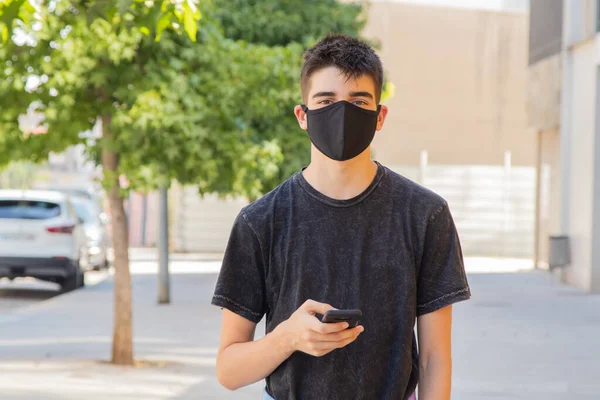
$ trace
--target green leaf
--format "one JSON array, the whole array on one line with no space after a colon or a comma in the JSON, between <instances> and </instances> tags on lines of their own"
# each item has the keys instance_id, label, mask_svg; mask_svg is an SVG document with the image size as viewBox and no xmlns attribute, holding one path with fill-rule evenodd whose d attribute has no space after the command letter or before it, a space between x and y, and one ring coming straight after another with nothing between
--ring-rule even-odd
<instances>
[{"instance_id":1,"label":"green leaf","mask_svg":"<svg viewBox=\"0 0 600 400\"><path fill-rule=\"evenodd\" d=\"M2 23L0 31L3 44L4 43L8 41L9 33L8 26L7 28L6 24L3 24Z\"/></svg>"},{"instance_id":2,"label":"green leaf","mask_svg":"<svg viewBox=\"0 0 600 400\"><path fill-rule=\"evenodd\" d=\"M23 11L27 12L32 14L36 12L36 10L34 6L28 1L26 2L25 2Z\"/></svg>"},{"instance_id":3,"label":"green leaf","mask_svg":"<svg viewBox=\"0 0 600 400\"><path fill-rule=\"evenodd\" d=\"M393 82L388 81L383 85L383 90L381 96L381 101L387 101L394 97L395 92L395 88L396 88Z\"/></svg>"},{"instance_id":4,"label":"green leaf","mask_svg":"<svg viewBox=\"0 0 600 400\"><path fill-rule=\"evenodd\" d=\"M141 27L140 28L140 32L145 35L148 36L150 35L150 31L148 27L144 26L143 26Z\"/></svg>"},{"instance_id":5,"label":"green leaf","mask_svg":"<svg viewBox=\"0 0 600 400\"><path fill-rule=\"evenodd\" d=\"M195 12L196 10L192 9L189 2L185 2L183 5L184 12L183 17L184 28L186 32L192 41L196 42L197 30L197 22Z\"/></svg>"},{"instance_id":6,"label":"green leaf","mask_svg":"<svg viewBox=\"0 0 600 400\"><path fill-rule=\"evenodd\" d=\"M167 14L162 15L157 24L156 38L155 39L157 42L160 41L161 36L163 31L169 27L171 26L171 20L173 15L172 12L165 13Z\"/></svg>"},{"instance_id":7,"label":"green leaf","mask_svg":"<svg viewBox=\"0 0 600 400\"><path fill-rule=\"evenodd\" d=\"M18 15L21 20L26 24L30 24L30 18L33 17L33 16L36 11L35 7L28 1L25 1L21 7Z\"/></svg>"},{"instance_id":8,"label":"green leaf","mask_svg":"<svg viewBox=\"0 0 600 400\"><path fill-rule=\"evenodd\" d=\"M159 2L155 2L146 14L139 16L139 22L142 27L148 28L149 32L148 36L154 36L154 35L158 21L163 13L161 9L162 4Z\"/></svg>"},{"instance_id":9,"label":"green leaf","mask_svg":"<svg viewBox=\"0 0 600 400\"><path fill-rule=\"evenodd\" d=\"M9 30L12 30L12 24L14 20L18 18L21 8L25 0L14 0L6 5L5 6L4 2L0 2L0 16L2 20Z\"/></svg>"}]
</instances>

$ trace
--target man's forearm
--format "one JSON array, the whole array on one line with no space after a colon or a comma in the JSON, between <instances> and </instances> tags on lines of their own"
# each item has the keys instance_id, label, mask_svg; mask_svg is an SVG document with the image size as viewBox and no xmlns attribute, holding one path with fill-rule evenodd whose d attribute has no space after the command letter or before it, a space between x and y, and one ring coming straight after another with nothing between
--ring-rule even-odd
<instances>
[{"instance_id":1,"label":"man's forearm","mask_svg":"<svg viewBox=\"0 0 600 400\"><path fill-rule=\"evenodd\" d=\"M418 387L419 400L450 400L451 388L452 363L451 359L434 359L424 362L420 366L420 375Z\"/></svg>"},{"instance_id":2,"label":"man's forearm","mask_svg":"<svg viewBox=\"0 0 600 400\"><path fill-rule=\"evenodd\" d=\"M231 390L235 390L242 387L259 381L265 378L269 375L284 361L292 355L294 351L291 343L284 330L277 329L258 340L242 343L236 343L229 346L217 357L217 376L220 383L225 387Z\"/></svg>"}]
</instances>

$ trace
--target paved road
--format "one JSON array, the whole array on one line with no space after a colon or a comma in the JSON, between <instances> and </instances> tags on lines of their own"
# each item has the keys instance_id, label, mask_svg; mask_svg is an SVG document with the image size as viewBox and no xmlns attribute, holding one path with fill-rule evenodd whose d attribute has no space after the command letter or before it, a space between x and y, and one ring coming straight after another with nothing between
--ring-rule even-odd
<instances>
[{"instance_id":1,"label":"paved road","mask_svg":"<svg viewBox=\"0 0 600 400\"><path fill-rule=\"evenodd\" d=\"M11 281L6 278L0 278L0 316L7 313L25 307L43 302L61 294L59 285L54 283L46 282L30 278L18 278L13 281ZM156 274L156 269L157 249L152 249L135 248L130 250L130 255L133 261L131 267L133 273L144 274ZM189 268L189 265L198 265L198 261L203 261L202 265L210 269L211 272L218 271L220 265L215 262L221 259L220 254L178 254L172 256L172 260ZM113 271L91 271L86 273L86 285L93 286L106 279Z\"/></svg>"},{"instance_id":2,"label":"paved road","mask_svg":"<svg viewBox=\"0 0 600 400\"><path fill-rule=\"evenodd\" d=\"M19 278L11 281L5 278L0 280L0 315L50 299L61 294L59 285L48 282L40 281L30 278ZM104 280L108 275L108 271L91 271L86 274L86 285L94 285Z\"/></svg>"},{"instance_id":3,"label":"paved road","mask_svg":"<svg viewBox=\"0 0 600 400\"><path fill-rule=\"evenodd\" d=\"M18 279L12 282L7 279L0 279L0 313L9 311L13 311L22 307L42 301L53 297L59 294L58 285L38 281L31 279Z\"/></svg>"},{"instance_id":4,"label":"paved road","mask_svg":"<svg viewBox=\"0 0 600 400\"><path fill-rule=\"evenodd\" d=\"M61 294L59 285L30 278L18 278L13 281L3 278L0 282L0 315L45 301ZM215 273L219 271L222 254L174 254L171 258L171 262L177 273ZM130 249L130 255L132 260L130 269L133 275L157 275L157 249ZM106 279L113 271L91 271L86 274L86 285L93 286Z\"/></svg>"}]
</instances>

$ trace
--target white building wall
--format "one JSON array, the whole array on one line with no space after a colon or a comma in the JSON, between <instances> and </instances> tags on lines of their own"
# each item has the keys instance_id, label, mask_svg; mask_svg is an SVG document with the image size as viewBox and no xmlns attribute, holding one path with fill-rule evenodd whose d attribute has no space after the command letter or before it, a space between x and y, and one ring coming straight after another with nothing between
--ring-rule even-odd
<instances>
[{"instance_id":1,"label":"white building wall","mask_svg":"<svg viewBox=\"0 0 600 400\"><path fill-rule=\"evenodd\" d=\"M570 118L561 118L565 122L570 124L566 130L570 136L570 145L568 159L562 160L570 164L567 187L569 200L568 213L568 233L571 237L572 253L572 267L565 269L565 278L569 283L587 290L591 290L592 252L592 218L594 198L593 193L595 148L596 66L595 44L591 41L587 41L569 50L572 61L571 75L567 77L571 85L571 101L564 110L570 114Z\"/></svg>"},{"instance_id":2,"label":"white building wall","mask_svg":"<svg viewBox=\"0 0 600 400\"><path fill-rule=\"evenodd\" d=\"M593 201L594 207L592 218L593 233L592 242L592 255L591 278L590 287L593 292L600 292L600 32L595 36L594 49L594 54L595 60L594 71L596 79L595 88L595 127L594 131L595 143L594 149L595 157L594 169L595 173L593 182L594 190L594 197Z\"/></svg>"}]
</instances>

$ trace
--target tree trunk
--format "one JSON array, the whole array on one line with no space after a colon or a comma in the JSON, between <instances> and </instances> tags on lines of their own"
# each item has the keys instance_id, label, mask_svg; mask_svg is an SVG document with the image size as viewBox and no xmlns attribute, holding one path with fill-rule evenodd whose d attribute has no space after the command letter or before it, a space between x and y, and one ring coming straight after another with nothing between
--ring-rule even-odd
<instances>
[{"instance_id":1,"label":"tree trunk","mask_svg":"<svg viewBox=\"0 0 600 400\"><path fill-rule=\"evenodd\" d=\"M112 357L112 363L122 365L133 365L132 311L131 278L129 267L128 238L128 231L125 211L120 191L119 177L117 173L118 161L118 155L116 151L105 146L102 152L102 158L103 170L111 181L111 185L108 194L109 204L111 215L113 242L115 256L114 261L115 275L114 282L114 323ZM102 116L103 136L110 144L112 137L110 128L111 122L111 116Z\"/></svg>"}]
</instances>

